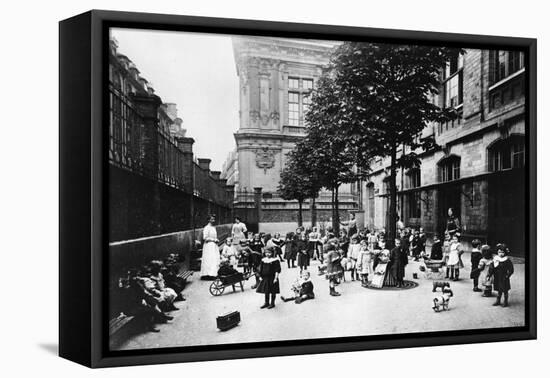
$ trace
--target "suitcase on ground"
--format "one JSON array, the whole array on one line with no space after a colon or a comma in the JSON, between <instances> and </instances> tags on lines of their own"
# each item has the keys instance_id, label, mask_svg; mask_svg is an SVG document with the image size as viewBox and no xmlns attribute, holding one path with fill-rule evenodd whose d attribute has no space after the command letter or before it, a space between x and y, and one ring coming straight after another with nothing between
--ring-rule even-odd
<instances>
[{"instance_id":1,"label":"suitcase on ground","mask_svg":"<svg viewBox=\"0 0 550 378\"><path fill-rule=\"evenodd\" d=\"M217 324L217 328L221 330L221 331L225 331L230 329L238 325L239 324L241 319L239 311L234 311L227 313L217 317L216 320Z\"/></svg>"}]
</instances>

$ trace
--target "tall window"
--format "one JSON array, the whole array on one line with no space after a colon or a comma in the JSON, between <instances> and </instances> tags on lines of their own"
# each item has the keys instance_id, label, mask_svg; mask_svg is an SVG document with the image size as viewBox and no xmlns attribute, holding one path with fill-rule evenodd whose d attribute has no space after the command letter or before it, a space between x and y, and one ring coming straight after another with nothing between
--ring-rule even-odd
<instances>
[{"instance_id":1,"label":"tall window","mask_svg":"<svg viewBox=\"0 0 550 378\"><path fill-rule=\"evenodd\" d=\"M408 208L409 214L409 218L420 218L421 216L421 201L420 197L421 193L418 191L414 192L407 195Z\"/></svg>"},{"instance_id":2,"label":"tall window","mask_svg":"<svg viewBox=\"0 0 550 378\"><path fill-rule=\"evenodd\" d=\"M408 171L406 177L407 175L407 186L409 189L421 187L421 172L419 168L413 168Z\"/></svg>"},{"instance_id":3,"label":"tall window","mask_svg":"<svg viewBox=\"0 0 550 378\"><path fill-rule=\"evenodd\" d=\"M460 178L460 158L457 156L452 156L442 160L439 164L439 174L440 182L446 182L456 180Z\"/></svg>"},{"instance_id":4,"label":"tall window","mask_svg":"<svg viewBox=\"0 0 550 378\"><path fill-rule=\"evenodd\" d=\"M490 74L490 83L491 85L496 83L524 68L524 53L517 51L502 51L492 50L489 52Z\"/></svg>"},{"instance_id":5,"label":"tall window","mask_svg":"<svg viewBox=\"0 0 550 378\"><path fill-rule=\"evenodd\" d=\"M519 136L515 136L504 140L497 142L490 147L489 152L489 169L493 172L524 167L525 163L525 153L524 138Z\"/></svg>"},{"instance_id":6,"label":"tall window","mask_svg":"<svg viewBox=\"0 0 550 378\"><path fill-rule=\"evenodd\" d=\"M463 55L457 54L458 55L447 63L444 76L444 84L445 106L448 107L456 107L462 104L463 100Z\"/></svg>"},{"instance_id":7,"label":"tall window","mask_svg":"<svg viewBox=\"0 0 550 378\"><path fill-rule=\"evenodd\" d=\"M457 118L446 122L439 123L438 128L439 135L462 124L462 108L461 106L463 102L463 66L464 58L462 54L458 54L448 62L443 73L443 86L444 106L447 108L455 108L458 114Z\"/></svg>"},{"instance_id":8,"label":"tall window","mask_svg":"<svg viewBox=\"0 0 550 378\"><path fill-rule=\"evenodd\" d=\"M294 126L299 126L300 124L300 111L299 106L300 106L299 102L300 94L296 92L289 92L289 102L288 107L289 121L289 125Z\"/></svg>"},{"instance_id":9,"label":"tall window","mask_svg":"<svg viewBox=\"0 0 550 378\"><path fill-rule=\"evenodd\" d=\"M310 95L313 88L313 79L290 77L289 76L288 81L289 94L288 92L288 104L289 126L302 126L304 123L306 113L309 109L311 102L311 97Z\"/></svg>"},{"instance_id":10,"label":"tall window","mask_svg":"<svg viewBox=\"0 0 550 378\"><path fill-rule=\"evenodd\" d=\"M311 97L309 94L305 94L302 96L303 108L302 106L303 112L303 116L305 121L305 116L309 109L309 107L311 103Z\"/></svg>"}]
</instances>

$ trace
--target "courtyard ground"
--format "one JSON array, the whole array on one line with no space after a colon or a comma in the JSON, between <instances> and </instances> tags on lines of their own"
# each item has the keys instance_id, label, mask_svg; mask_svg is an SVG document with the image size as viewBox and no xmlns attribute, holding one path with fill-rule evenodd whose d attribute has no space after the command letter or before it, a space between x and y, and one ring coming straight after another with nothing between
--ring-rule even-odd
<instances>
[{"instance_id":1,"label":"courtyard ground","mask_svg":"<svg viewBox=\"0 0 550 378\"><path fill-rule=\"evenodd\" d=\"M159 325L160 332L135 335L121 345L119 349L135 349L285 340L438 331L520 326L524 325L525 304L525 265L519 260L515 260L515 274L511 277L510 308L492 307L495 298L486 298L472 291L472 281L469 277L469 253L462 256L466 266L461 272L461 279L450 284L455 296L451 299L449 311L435 313L432 309L432 280L426 279L418 269L419 263L410 261L406 271L406 279L418 282L418 287L406 290L378 290L363 288L358 281L350 281L348 272L346 281L337 288L343 294L339 297L330 297L326 278L317 275L318 262L313 260L310 269L315 287L316 298L301 304L290 302L283 303L278 296L275 309L260 309L264 297L251 289L254 278L245 283L245 290L233 292L229 286L222 296L214 297L208 291L211 281L201 281L196 273L184 292L187 300L176 304L181 310L170 313L175 318L168 323ZM216 317L234 310L240 311L242 320L238 326L225 332L216 329ZM283 270L280 277L282 295L289 293L291 284L299 272L298 268L289 269L282 263ZM411 277L416 272L419 276L416 280Z\"/></svg>"}]
</instances>

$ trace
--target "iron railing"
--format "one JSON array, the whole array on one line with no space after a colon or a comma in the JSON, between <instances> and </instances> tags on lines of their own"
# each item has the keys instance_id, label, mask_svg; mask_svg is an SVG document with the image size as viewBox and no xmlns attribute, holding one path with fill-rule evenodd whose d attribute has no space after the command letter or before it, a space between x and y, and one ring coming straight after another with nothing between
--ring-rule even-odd
<instances>
[{"instance_id":1,"label":"iron railing","mask_svg":"<svg viewBox=\"0 0 550 378\"><path fill-rule=\"evenodd\" d=\"M131 98L127 96L112 84L109 88L110 108L109 137L109 162L113 165L143 176L156 180L164 184L181 190L207 200L226 205L230 202L225 186L220 185L208 172L203 170L195 163L185 165L185 159L189 159L178 146L178 142L170 134L168 128L161 127L158 122L154 125L146 124L142 115L134 105ZM158 142L157 150L152 154L148 145L151 141L151 132L150 127L154 127L153 137Z\"/></svg>"}]
</instances>

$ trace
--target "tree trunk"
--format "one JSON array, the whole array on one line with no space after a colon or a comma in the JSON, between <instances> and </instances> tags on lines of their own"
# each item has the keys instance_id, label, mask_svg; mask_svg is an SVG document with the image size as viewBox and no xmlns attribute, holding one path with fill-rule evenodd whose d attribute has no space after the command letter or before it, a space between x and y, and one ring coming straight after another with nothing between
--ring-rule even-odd
<instances>
[{"instance_id":1,"label":"tree trunk","mask_svg":"<svg viewBox=\"0 0 550 378\"><path fill-rule=\"evenodd\" d=\"M390 180L390 198L389 221L389 239L387 241L391 249L393 247L395 238L397 237L396 228L397 202L396 201L397 197L396 188L396 145L392 146L391 155Z\"/></svg>"},{"instance_id":2,"label":"tree trunk","mask_svg":"<svg viewBox=\"0 0 550 378\"><path fill-rule=\"evenodd\" d=\"M302 209L303 201L301 200L298 201L299 206L298 215L298 226L301 227L302 225Z\"/></svg>"},{"instance_id":3,"label":"tree trunk","mask_svg":"<svg viewBox=\"0 0 550 378\"><path fill-rule=\"evenodd\" d=\"M316 202L314 197L312 198L311 209L311 225L312 229L316 226L317 220Z\"/></svg>"},{"instance_id":4,"label":"tree trunk","mask_svg":"<svg viewBox=\"0 0 550 378\"><path fill-rule=\"evenodd\" d=\"M334 189L331 189L331 225L332 230L333 234L335 232L334 227L334 218L335 220L334 213Z\"/></svg>"},{"instance_id":5,"label":"tree trunk","mask_svg":"<svg viewBox=\"0 0 550 378\"><path fill-rule=\"evenodd\" d=\"M340 223L339 212L339 205L338 198L339 184L334 190L334 207L333 226L335 234L336 236L339 232Z\"/></svg>"}]
</instances>

